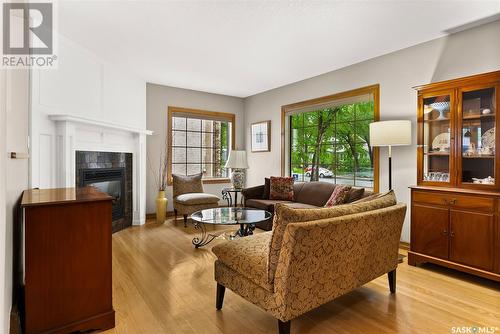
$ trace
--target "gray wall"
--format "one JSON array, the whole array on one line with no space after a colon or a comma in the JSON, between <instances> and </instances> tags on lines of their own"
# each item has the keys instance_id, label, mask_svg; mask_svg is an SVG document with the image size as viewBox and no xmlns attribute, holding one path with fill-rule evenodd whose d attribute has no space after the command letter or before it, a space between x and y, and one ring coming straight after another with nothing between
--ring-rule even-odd
<instances>
[{"instance_id":1,"label":"gray wall","mask_svg":"<svg viewBox=\"0 0 500 334\"><path fill-rule=\"evenodd\" d=\"M148 83L146 89L147 129L155 132L152 136L148 136L147 141L148 166L147 175L147 192L146 199L147 204L146 213L155 213L155 200L157 192L152 169L156 172L159 162L159 154L165 147L167 127L167 110L168 106L172 106L208 110L235 114L236 118L235 131L236 140L235 145L235 149L244 149L244 112L243 99L239 98L184 89L152 84ZM227 184L204 184L205 191L220 196L222 187L229 185ZM172 203L172 186L167 188L167 197L169 201L168 210L173 210Z\"/></svg>"},{"instance_id":2,"label":"gray wall","mask_svg":"<svg viewBox=\"0 0 500 334\"><path fill-rule=\"evenodd\" d=\"M416 93L411 87L418 85L491 71L500 70L500 20L492 23L412 47L292 84L252 96L245 99L245 140L249 163L248 178L247 184L251 186L263 183L264 176L280 175L280 136L281 130L280 109L282 105L341 92L373 84L380 83L380 106L381 120L398 119L407 119L413 122L413 146L393 148L393 184L399 200L409 203L409 195L408 186L416 184ZM250 123L265 120L272 120L272 151L267 153L250 153ZM384 147L381 151L381 172L380 179L381 191L387 189L388 182L387 173L387 151ZM409 222L408 213L401 240L409 242Z\"/></svg>"}]
</instances>

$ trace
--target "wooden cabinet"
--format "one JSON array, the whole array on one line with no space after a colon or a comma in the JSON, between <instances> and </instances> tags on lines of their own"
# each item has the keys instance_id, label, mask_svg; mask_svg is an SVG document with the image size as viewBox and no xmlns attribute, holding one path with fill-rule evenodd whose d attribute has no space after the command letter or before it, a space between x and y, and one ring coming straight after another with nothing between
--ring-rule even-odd
<instances>
[{"instance_id":1,"label":"wooden cabinet","mask_svg":"<svg viewBox=\"0 0 500 334\"><path fill-rule=\"evenodd\" d=\"M418 126L417 139L418 143L417 158L418 162L417 179L418 185L489 190L500 190L500 177L496 177L500 172L499 151L495 144L500 141L500 132L495 130L500 124L500 117L496 117L500 103L500 71L490 73L421 86L415 87L418 91L418 111L417 116Z\"/></svg>"},{"instance_id":2,"label":"wooden cabinet","mask_svg":"<svg viewBox=\"0 0 500 334\"><path fill-rule=\"evenodd\" d=\"M496 117L500 103L500 71L416 87L418 91L417 138L417 186L412 188L411 239L408 263L413 265L423 262L432 262L485 277L500 281L500 231L498 218L499 214L500 188L500 151L495 144L500 142L500 131L494 131L500 124L500 117Z\"/></svg>"},{"instance_id":3,"label":"wooden cabinet","mask_svg":"<svg viewBox=\"0 0 500 334\"><path fill-rule=\"evenodd\" d=\"M450 209L450 259L451 261L489 271L493 271L493 264L494 256L493 252L494 240L494 216L491 214L487 214L475 212L468 212Z\"/></svg>"},{"instance_id":4,"label":"wooden cabinet","mask_svg":"<svg viewBox=\"0 0 500 334\"><path fill-rule=\"evenodd\" d=\"M412 196L411 217L411 239L408 262L411 266L426 262L431 262L478 275L495 280L500 281L500 255L498 251L500 243L498 224L500 194L453 188L445 188L418 186L411 189Z\"/></svg>"},{"instance_id":5,"label":"wooden cabinet","mask_svg":"<svg viewBox=\"0 0 500 334\"><path fill-rule=\"evenodd\" d=\"M85 188L77 189L26 190L23 195L22 205L24 212L25 263L24 267L25 299L25 330L26 334L37 333L68 333L98 329L104 330L114 327L114 311L112 306L111 255L111 197L98 191L94 188Z\"/></svg>"},{"instance_id":6,"label":"wooden cabinet","mask_svg":"<svg viewBox=\"0 0 500 334\"><path fill-rule=\"evenodd\" d=\"M415 227L412 231L412 239L411 244L415 246L412 250L416 252L427 254L434 257L443 258L448 258L449 244L449 239L448 235L449 227L449 211L447 208L435 207L427 205L414 204L412 207L412 224Z\"/></svg>"}]
</instances>

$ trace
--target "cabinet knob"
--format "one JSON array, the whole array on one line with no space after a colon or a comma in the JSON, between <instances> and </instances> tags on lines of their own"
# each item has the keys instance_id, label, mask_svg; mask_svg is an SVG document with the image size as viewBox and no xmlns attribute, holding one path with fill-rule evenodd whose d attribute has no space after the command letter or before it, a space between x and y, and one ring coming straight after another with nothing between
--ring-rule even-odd
<instances>
[{"instance_id":1,"label":"cabinet knob","mask_svg":"<svg viewBox=\"0 0 500 334\"><path fill-rule=\"evenodd\" d=\"M453 205L457 203L455 202L458 200L455 199L451 199L453 200L450 200L449 204Z\"/></svg>"},{"instance_id":2,"label":"cabinet knob","mask_svg":"<svg viewBox=\"0 0 500 334\"><path fill-rule=\"evenodd\" d=\"M452 230L450 233L450 237L454 237L455 235L455 234Z\"/></svg>"},{"instance_id":3,"label":"cabinet knob","mask_svg":"<svg viewBox=\"0 0 500 334\"><path fill-rule=\"evenodd\" d=\"M448 232L445 228L442 232L443 235L446 236L448 235Z\"/></svg>"}]
</instances>

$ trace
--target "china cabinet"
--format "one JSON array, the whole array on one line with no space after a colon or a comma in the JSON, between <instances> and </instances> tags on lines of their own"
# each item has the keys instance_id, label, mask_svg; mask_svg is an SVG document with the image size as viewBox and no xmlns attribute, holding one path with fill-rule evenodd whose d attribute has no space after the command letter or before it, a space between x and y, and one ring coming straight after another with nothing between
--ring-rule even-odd
<instances>
[{"instance_id":1,"label":"china cabinet","mask_svg":"<svg viewBox=\"0 0 500 334\"><path fill-rule=\"evenodd\" d=\"M494 130L500 125L497 114L500 103L500 71L415 87L418 92L418 109L417 186L411 188L411 239L408 263L414 265L425 262L430 262L500 281L500 229L499 225L500 203L500 153L495 144L500 140L500 134Z\"/></svg>"}]
</instances>

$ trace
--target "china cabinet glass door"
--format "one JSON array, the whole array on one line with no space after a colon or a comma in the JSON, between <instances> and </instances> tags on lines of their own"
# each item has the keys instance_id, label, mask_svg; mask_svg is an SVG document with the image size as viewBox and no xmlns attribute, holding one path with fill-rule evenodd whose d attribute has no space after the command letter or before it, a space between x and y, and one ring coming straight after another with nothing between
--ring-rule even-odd
<instances>
[{"instance_id":1,"label":"china cabinet glass door","mask_svg":"<svg viewBox=\"0 0 500 334\"><path fill-rule=\"evenodd\" d=\"M424 96L422 103L422 120L422 141L421 145L423 153L422 156L422 181L426 183L435 183L442 184L451 182L450 171L452 167L452 148L453 100L452 98L453 94L447 94L432 96Z\"/></svg>"},{"instance_id":2,"label":"china cabinet glass door","mask_svg":"<svg viewBox=\"0 0 500 334\"><path fill-rule=\"evenodd\" d=\"M496 102L496 92L495 87L484 87L486 88L464 89L459 91L459 98L461 110L460 121L460 132L461 136L460 145L460 158L459 156L460 171L459 182L464 185L471 184L475 185L490 186L495 186L495 152Z\"/></svg>"}]
</instances>

